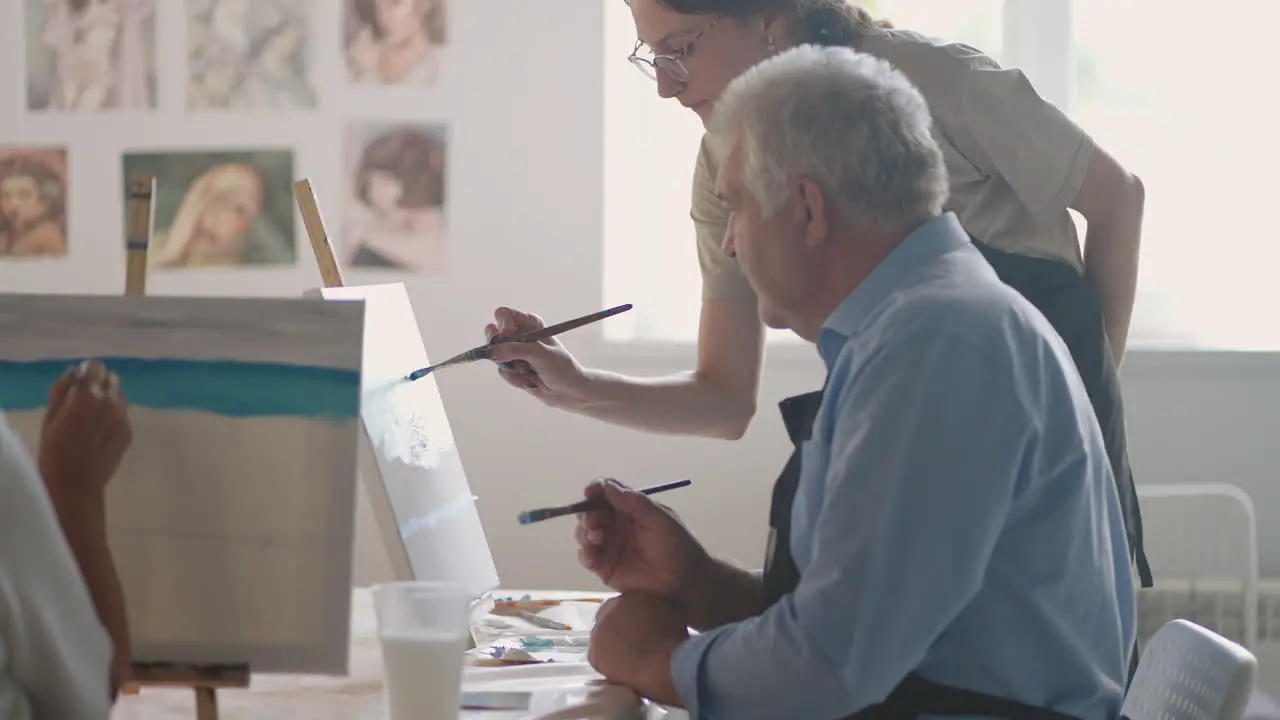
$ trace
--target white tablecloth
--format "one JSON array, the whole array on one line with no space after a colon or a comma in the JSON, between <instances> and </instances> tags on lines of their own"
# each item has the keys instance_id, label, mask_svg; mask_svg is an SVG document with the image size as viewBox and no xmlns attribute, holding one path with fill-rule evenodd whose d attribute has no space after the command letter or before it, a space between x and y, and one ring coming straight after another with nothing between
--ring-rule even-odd
<instances>
[{"instance_id":1,"label":"white tablecloth","mask_svg":"<svg viewBox=\"0 0 1280 720\"><path fill-rule=\"evenodd\" d=\"M256 675L248 689L218 691L220 718L227 720L278 720L284 718L306 718L310 720L371 720L382 717L382 665L371 596L367 590L357 589L353 595L351 645L348 677ZM586 665L548 664L502 668L469 667L463 683L466 689L538 691L540 702L545 702L548 694L556 694L579 707L567 707L553 714L536 715L510 711L464 711L459 717L466 720L539 717L557 720L584 718L633 719L684 716L647 704L625 689L597 684L599 676ZM112 715L112 720L192 720L195 716L193 692L184 689L145 687L137 695L122 695ZM578 593L534 593L564 598ZM505 590L496 595L524 595Z\"/></svg>"}]
</instances>

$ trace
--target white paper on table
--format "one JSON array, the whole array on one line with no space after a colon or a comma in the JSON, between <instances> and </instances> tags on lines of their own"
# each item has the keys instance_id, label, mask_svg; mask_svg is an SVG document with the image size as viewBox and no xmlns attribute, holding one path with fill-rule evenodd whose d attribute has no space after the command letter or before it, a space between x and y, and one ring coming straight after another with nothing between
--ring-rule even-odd
<instances>
[{"instance_id":1,"label":"white paper on table","mask_svg":"<svg viewBox=\"0 0 1280 720\"><path fill-rule=\"evenodd\" d=\"M467 691L523 691L531 693L529 711L519 716L524 720L639 720L644 717L645 704L635 693L624 687L603 683L603 677L586 663L551 663L546 664L504 667L473 667L465 669L463 689Z\"/></svg>"}]
</instances>

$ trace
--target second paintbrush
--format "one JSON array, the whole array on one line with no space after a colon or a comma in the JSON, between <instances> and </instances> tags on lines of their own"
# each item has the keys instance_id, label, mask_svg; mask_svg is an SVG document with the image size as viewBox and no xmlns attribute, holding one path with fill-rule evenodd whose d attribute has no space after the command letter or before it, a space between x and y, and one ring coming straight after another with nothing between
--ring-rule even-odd
<instances>
[{"instance_id":1,"label":"second paintbrush","mask_svg":"<svg viewBox=\"0 0 1280 720\"><path fill-rule=\"evenodd\" d=\"M536 509L525 511L519 514L518 519L520 524L529 524L567 515L571 515L604 508L608 506L602 498L593 498L584 500L565 506ZM686 479L638 490L642 494L651 495L691 485L691 480Z\"/></svg>"},{"instance_id":2,"label":"second paintbrush","mask_svg":"<svg viewBox=\"0 0 1280 720\"><path fill-rule=\"evenodd\" d=\"M414 381L422 378L441 368L453 365L488 359L491 357L494 345L502 343L521 342L537 342L580 327L632 310L632 304L624 304L547 327L496 340L472 349L432 366L416 370L405 377L406 381Z\"/></svg>"}]
</instances>

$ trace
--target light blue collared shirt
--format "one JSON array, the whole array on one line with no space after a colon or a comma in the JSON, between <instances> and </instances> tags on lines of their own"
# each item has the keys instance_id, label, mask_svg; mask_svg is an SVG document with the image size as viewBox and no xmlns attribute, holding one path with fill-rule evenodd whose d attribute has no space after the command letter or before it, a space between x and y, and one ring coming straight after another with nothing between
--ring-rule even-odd
<instances>
[{"instance_id":1,"label":"light blue collared shirt","mask_svg":"<svg viewBox=\"0 0 1280 720\"><path fill-rule=\"evenodd\" d=\"M1000 282L951 213L919 227L838 307L825 324L817 345L828 372L828 383L811 438L805 445L790 538L801 580L797 589L757 617L694 636L679 647L671 660L674 683L693 718L835 720L882 701L911 671L938 682L1046 706L1086 720L1113 720L1119 713L1136 625L1134 590L1120 504L1098 424L1067 348L1042 315L1014 290Z\"/></svg>"}]
</instances>

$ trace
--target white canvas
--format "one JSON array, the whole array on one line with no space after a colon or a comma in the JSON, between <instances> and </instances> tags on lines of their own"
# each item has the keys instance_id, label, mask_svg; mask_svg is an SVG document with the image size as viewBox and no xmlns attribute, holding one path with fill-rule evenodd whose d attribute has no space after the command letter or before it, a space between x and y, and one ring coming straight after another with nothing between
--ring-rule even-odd
<instances>
[{"instance_id":1,"label":"white canvas","mask_svg":"<svg viewBox=\"0 0 1280 720\"><path fill-rule=\"evenodd\" d=\"M404 376L430 364L410 301L402 283L324 289L319 291L326 300L364 299L366 314L361 415L367 436L358 466L393 569L398 578L455 582L477 596L498 586L498 576L476 505L434 376L407 383Z\"/></svg>"},{"instance_id":2,"label":"white canvas","mask_svg":"<svg viewBox=\"0 0 1280 720\"><path fill-rule=\"evenodd\" d=\"M108 491L109 540L124 586L136 660L141 662L248 663L254 672L346 673L349 642L350 586L363 315L362 303L319 303L302 299L21 296L0 296L0 407L35 454L48 389L69 362L96 357L120 375L134 430L134 441Z\"/></svg>"}]
</instances>

